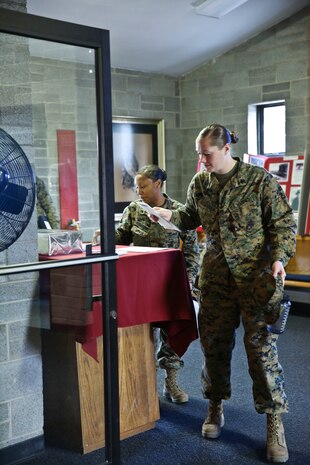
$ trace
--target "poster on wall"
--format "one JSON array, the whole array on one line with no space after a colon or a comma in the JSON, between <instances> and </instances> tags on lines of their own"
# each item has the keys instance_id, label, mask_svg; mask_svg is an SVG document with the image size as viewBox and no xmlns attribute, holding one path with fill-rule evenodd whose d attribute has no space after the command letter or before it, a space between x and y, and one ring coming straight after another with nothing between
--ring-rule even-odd
<instances>
[{"instance_id":1,"label":"poster on wall","mask_svg":"<svg viewBox=\"0 0 310 465\"><path fill-rule=\"evenodd\" d=\"M297 213L299 208L301 192L301 186L291 186L289 196L289 202L293 212Z\"/></svg>"},{"instance_id":2,"label":"poster on wall","mask_svg":"<svg viewBox=\"0 0 310 465\"><path fill-rule=\"evenodd\" d=\"M256 154L258 155L245 154L249 163L252 164L263 167L275 177L285 193L293 211L295 219L297 224L300 223L299 218L301 212L300 210L302 202L303 193L302 189L303 183L304 159L304 155L288 156L262 155Z\"/></svg>"},{"instance_id":3,"label":"poster on wall","mask_svg":"<svg viewBox=\"0 0 310 465\"><path fill-rule=\"evenodd\" d=\"M264 167L265 160L259 156L256 156L250 155L248 159L248 163L252 164L257 166Z\"/></svg>"},{"instance_id":4,"label":"poster on wall","mask_svg":"<svg viewBox=\"0 0 310 465\"><path fill-rule=\"evenodd\" d=\"M302 184L303 172L304 164L304 160L294 160L293 163L292 169L292 173L291 184L294 185L300 185Z\"/></svg>"},{"instance_id":5,"label":"poster on wall","mask_svg":"<svg viewBox=\"0 0 310 465\"><path fill-rule=\"evenodd\" d=\"M280 182L287 182L289 177L289 170L290 166L289 163L285 162L281 163L271 163L270 162L268 171Z\"/></svg>"},{"instance_id":6,"label":"poster on wall","mask_svg":"<svg viewBox=\"0 0 310 465\"><path fill-rule=\"evenodd\" d=\"M158 165L164 169L165 165L163 138L163 120L149 120L139 119L132 117L113 117L113 144L114 166L115 209L115 213L120 214L129 203L138 198L135 183L135 176L138 170L145 165L152 164Z\"/></svg>"}]
</instances>

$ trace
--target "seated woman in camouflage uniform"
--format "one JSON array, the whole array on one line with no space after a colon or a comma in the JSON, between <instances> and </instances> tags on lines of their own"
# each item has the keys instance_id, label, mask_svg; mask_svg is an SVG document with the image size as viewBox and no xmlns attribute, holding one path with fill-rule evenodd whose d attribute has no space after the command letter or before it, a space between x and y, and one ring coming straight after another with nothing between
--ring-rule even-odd
<instances>
[{"instance_id":1,"label":"seated woman in camouflage uniform","mask_svg":"<svg viewBox=\"0 0 310 465\"><path fill-rule=\"evenodd\" d=\"M193 288L199 265L199 249L196 231L185 231L181 233L177 231L165 229L151 221L146 212L138 206L139 200L131 202L124 210L121 221L116 231L116 244L140 246L160 247L179 248L182 240L182 248L187 268L190 286ZM155 165L148 165L141 168L136 174L135 179L138 194L141 199L152 207L157 206L161 206L173 210L183 205L162 192L162 186L167 177L166 172ZM176 380L178 370L185 364L166 342L166 337L164 329L160 328L160 344L157 354L158 365L166 371L165 378L164 395L173 402L178 403L183 403L188 401L188 395L178 385Z\"/></svg>"}]
</instances>

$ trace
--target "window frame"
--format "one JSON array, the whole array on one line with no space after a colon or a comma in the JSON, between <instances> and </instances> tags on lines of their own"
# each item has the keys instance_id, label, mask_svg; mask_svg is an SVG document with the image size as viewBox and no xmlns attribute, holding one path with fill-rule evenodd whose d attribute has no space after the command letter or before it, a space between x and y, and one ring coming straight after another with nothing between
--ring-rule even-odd
<instances>
[{"instance_id":1,"label":"window frame","mask_svg":"<svg viewBox=\"0 0 310 465\"><path fill-rule=\"evenodd\" d=\"M286 108L284 99L283 101L268 102L256 105L256 111L257 121L256 119L257 126L256 131L257 129L257 153L263 155L271 154L275 153L280 156L284 156L285 152L264 152L264 137L265 133L264 111L267 108L282 106Z\"/></svg>"}]
</instances>

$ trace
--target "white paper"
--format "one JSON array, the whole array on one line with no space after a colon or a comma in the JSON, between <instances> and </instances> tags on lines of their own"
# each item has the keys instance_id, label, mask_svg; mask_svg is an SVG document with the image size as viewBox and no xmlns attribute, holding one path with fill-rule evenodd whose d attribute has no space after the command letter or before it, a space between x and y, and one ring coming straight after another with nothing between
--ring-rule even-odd
<instances>
[{"instance_id":1,"label":"white paper","mask_svg":"<svg viewBox=\"0 0 310 465\"><path fill-rule=\"evenodd\" d=\"M128 253L134 253L138 252L140 253L147 252L151 252L163 250L168 249L165 247L156 247L136 246L130 246L128 247L121 247L120 249L116 249L116 253L118 254Z\"/></svg>"},{"instance_id":2,"label":"white paper","mask_svg":"<svg viewBox=\"0 0 310 465\"><path fill-rule=\"evenodd\" d=\"M116 249L115 252L117 255L123 255L127 253L128 251L128 249L126 248L119 248L121 249Z\"/></svg>"},{"instance_id":3,"label":"white paper","mask_svg":"<svg viewBox=\"0 0 310 465\"><path fill-rule=\"evenodd\" d=\"M131 253L142 252L140 253L146 252L144 253L158 251L167 249L167 247L152 247L134 246L130 246L124 247L126 246L122 246L120 247L116 247L115 252L118 256L124 255L131 252ZM100 254L100 249L93 249L91 254ZM83 249L85 252L86 245L87 244L83 244Z\"/></svg>"},{"instance_id":4,"label":"white paper","mask_svg":"<svg viewBox=\"0 0 310 465\"><path fill-rule=\"evenodd\" d=\"M146 203L142 201L141 201L137 203L139 204L138 205L148 213L158 218L158 223L163 227L166 229L175 230L180 232L180 229L171 222L166 220L160 216L160 214Z\"/></svg>"}]
</instances>

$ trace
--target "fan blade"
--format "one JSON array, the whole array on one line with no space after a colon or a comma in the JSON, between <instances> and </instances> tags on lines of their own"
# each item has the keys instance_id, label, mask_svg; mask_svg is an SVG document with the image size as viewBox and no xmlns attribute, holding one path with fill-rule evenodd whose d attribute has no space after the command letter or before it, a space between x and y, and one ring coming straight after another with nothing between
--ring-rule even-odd
<instances>
[{"instance_id":1,"label":"fan blade","mask_svg":"<svg viewBox=\"0 0 310 465\"><path fill-rule=\"evenodd\" d=\"M28 194L28 190L25 187L17 185L18 184L9 183L6 188L5 191L0 194L0 211L9 213L17 215L22 211Z\"/></svg>"}]
</instances>

